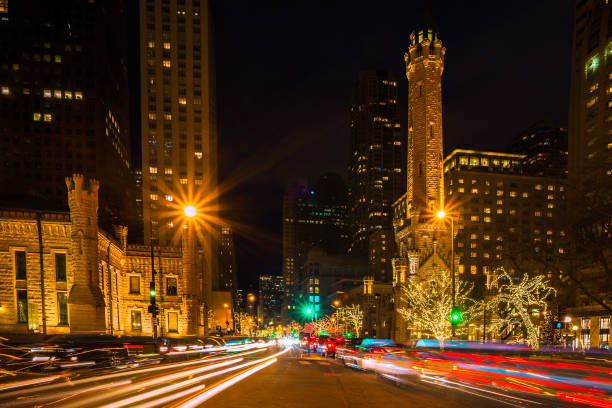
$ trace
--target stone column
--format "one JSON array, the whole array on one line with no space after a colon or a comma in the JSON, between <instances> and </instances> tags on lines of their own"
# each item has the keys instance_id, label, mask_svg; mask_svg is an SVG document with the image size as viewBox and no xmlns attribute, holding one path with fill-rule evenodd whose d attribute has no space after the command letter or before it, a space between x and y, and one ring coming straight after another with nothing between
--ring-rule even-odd
<instances>
[{"instance_id":1,"label":"stone column","mask_svg":"<svg viewBox=\"0 0 612 408\"><path fill-rule=\"evenodd\" d=\"M106 330L104 298L100 288L100 278L98 268L98 220L97 215L99 182L93 179L85 181L83 175L78 174L66 178L71 222L71 242L73 261L73 283L69 291L68 302L69 325L71 333L88 332L98 332L102 333Z\"/></svg>"}]
</instances>

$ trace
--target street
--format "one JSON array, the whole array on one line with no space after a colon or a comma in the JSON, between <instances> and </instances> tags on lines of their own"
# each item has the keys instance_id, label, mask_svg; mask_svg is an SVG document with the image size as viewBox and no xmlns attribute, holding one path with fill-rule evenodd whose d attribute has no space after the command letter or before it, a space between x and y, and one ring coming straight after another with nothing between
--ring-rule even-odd
<instances>
[{"instance_id":1,"label":"street","mask_svg":"<svg viewBox=\"0 0 612 408\"><path fill-rule=\"evenodd\" d=\"M423 375L401 381L396 377L379 372L363 371L344 365L342 361L323 357L316 353L309 354L297 347L282 348L271 342L234 347L196 359L170 362L128 368L71 370L0 384L0 407L29 407L34 406L57 407L154 407L169 406L182 408L204 406L241 408L262 407L323 407L346 408L399 406L406 407L556 407L571 407L576 405L556 399L546 399L504 389L487 388L463 381L456 381ZM591 406L610 407L609 400L603 400Z\"/></svg>"}]
</instances>

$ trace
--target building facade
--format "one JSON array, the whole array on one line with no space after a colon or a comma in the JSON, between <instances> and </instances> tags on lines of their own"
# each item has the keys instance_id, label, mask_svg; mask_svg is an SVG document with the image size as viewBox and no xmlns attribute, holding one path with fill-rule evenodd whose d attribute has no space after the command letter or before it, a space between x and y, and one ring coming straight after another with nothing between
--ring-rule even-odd
<instances>
[{"instance_id":1,"label":"building facade","mask_svg":"<svg viewBox=\"0 0 612 408\"><path fill-rule=\"evenodd\" d=\"M40 208L42 202L46 209L67 210L65 177L77 172L100 180L100 222L108 229L112 223L120 222L133 228L138 222L135 209L136 191L130 160L130 127L128 113L127 47L125 40L127 33L127 19L124 1L94 2L66 0L57 2L37 1L5 1L0 8L0 93L0 182L3 187L0 193L0 205L7 208Z\"/></svg>"},{"instance_id":2,"label":"building facade","mask_svg":"<svg viewBox=\"0 0 612 408\"><path fill-rule=\"evenodd\" d=\"M232 298L236 297L237 284L236 253L235 255L233 232L231 226L221 226L219 248L219 265L218 274L214 277L213 284L213 290L227 291L232 293Z\"/></svg>"},{"instance_id":3,"label":"building facade","mask_svg":"<svg viewBox=\"0 0 612 408\"><path fill-rule=\"evenodd\" d=\"M531 126L514 139L508 152L524 155L521 164L524 172L532 175L558 177L567 177L568 167L567 161L568 155L568 150L567 129L562 127L556 126L544 122L540 122Z\"/></svg>"},{"instance_id":4,"label":"building facade","mask_svg":"<svg viewBox=\"0 0 612 408\"><path fill-rule=\"evenodd\" d=\"M483 288L488 276L493 274L497 268L504 267L509 273L540 272L559 279L557 258L568 251L568 231L566 222L567 182L562 171L555 176L539 176L525 155L456 149L444 159L444 189L446 206L454 212L456 222L455 255L458 259L458 277L463 280L474 280L482 284L476 286ZM515 270L523 266L526 270ZM544 163L542 168L549 168Z\"/></svg>"},{"instance_id":5,"label":"building facade","mask_svg":"<svg viewBox=\"0 0 612 408\"><path fill-rule=\"evenodd\" d=\"M148 311L152 280L156 291L156 302L159 307L159 334L170 336L204 334L204 299L196 282L202 278L202 262L194 246L189 223L185 229L181 247L155 247L127 244L127 227L116 226L111 234L99 228L97 220L99 182L85 179L76 173L67 180L70 212L51 212L27 210L0 210L0 331L14 333L42 332L47 334L96 332L132 335L152 335L154 324ZM153 280L153 266L156 272Z\"/></svg>"},{"instance_id":6,"label":"building facade","mask_svg":"<svg viewBox=\"0 0 612 408\"><path fill-rule=\"evenodd\" d=\"M405 174L405 147L401 136L397 96L397 82L389 72L383 71L368 70L360 72L354 87L350 111L350 149L348 169L348 177L350 209L350 235L349 254L367 258L370 233L382 229L391 229L391 205L404 190Z\"/></svg>"}]
</instances>

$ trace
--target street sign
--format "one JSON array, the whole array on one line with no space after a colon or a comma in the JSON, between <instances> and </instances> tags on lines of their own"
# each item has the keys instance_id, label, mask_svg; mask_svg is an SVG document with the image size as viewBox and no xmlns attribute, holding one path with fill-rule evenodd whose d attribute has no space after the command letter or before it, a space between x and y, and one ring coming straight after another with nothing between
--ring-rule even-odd
<instances>
[{"instance_id":1,"label":"street sign","mask_svg":"<svg viewBox=\"0 0 612 408\"><path fill-rule=\"evenodd\" d=\"M159 319L156 317L152 317L152 325L154 326L158 326L159 324Z\"/></svg>"}]
</instances>

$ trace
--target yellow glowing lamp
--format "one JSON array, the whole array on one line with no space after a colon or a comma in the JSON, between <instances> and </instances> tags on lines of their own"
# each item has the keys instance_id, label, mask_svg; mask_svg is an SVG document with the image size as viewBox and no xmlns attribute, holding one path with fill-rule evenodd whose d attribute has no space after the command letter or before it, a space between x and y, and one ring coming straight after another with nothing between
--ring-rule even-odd
<instances>
[{"instance_id":1,"label":"yellow glowing lamp","mask_svg":"<svg viewBox=\"0 0 612 408\"><path fill-rule=\"evenodd\" d=\"M436 214L436 217L440 219L444 218L446 214L444 210L440 209Z\"/></svg>"},{"instance_id":2,"label":"yellow glowing lamp","mask_svg":"<svg viewBox=\"0 0 612 408\"><path fill-rule=\"evenodd\" d=\"M196 216L197 212L195 207L191 205L184 207L184 213L187 217L191 218Z\"/></svg>"}]
</instances>

